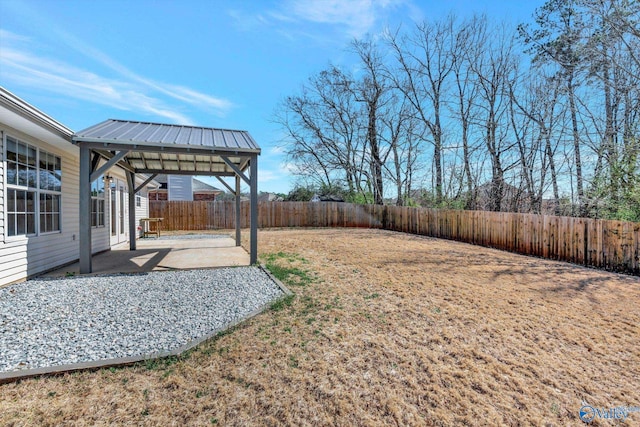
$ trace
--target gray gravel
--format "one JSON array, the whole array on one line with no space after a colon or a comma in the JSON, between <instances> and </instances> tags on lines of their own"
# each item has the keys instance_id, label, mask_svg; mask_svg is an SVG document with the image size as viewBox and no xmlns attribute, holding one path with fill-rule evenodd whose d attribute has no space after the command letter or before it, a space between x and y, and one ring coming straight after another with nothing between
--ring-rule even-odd
<instances>
[{"instance_id":1,"label":"gray gravel","mask_svg":"<svg viewBox=\"0 0 640 427\"><path fill-rule=\"evenodd\" d=\"M283 291L257 266L206 270L156 272L140 275L112 275L45 280L32 280L0 289L0 372L55 366L123 357L148 355L157 352L174 350L189 342L235 322L283 295Z\"/></svg>"}]
</instances>

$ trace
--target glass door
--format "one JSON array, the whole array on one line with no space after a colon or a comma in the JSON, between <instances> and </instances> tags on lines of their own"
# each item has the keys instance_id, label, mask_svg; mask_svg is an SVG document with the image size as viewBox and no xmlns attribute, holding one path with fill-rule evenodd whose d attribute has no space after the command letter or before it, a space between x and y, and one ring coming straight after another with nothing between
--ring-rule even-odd
<instances>
[{"instance_id":1,"label":"glass door","mask_svg":"<svg viewBox=\"0 0 640 427\"><path fill-rule=\"evenodd\" d=\"M112 246L126 241L128 240L128 202L128 193L126 189L125 183L117 179L113 179L110 185L110 243Z\"/></svg>"},{"instance_id":2,"label":"glass door","mask_svg":"<svg viewBox=\"0 0 640 427\"><path fill-rule=\"evenodd\" d=\"M110 193L110 201L109 205L110 215L110 244L114 245L118 243L118 221L117 198L117 187L114 179L109 185Z\"/></svg>"},{"instance_id":3,"label":"glass door","mask_svg":"<svg viewBox=\"0 0 640 427\"><path fill-rule=\"evenodd\" d=\"M125 189L125 184L118 180L118 184L119 212L119 231L118 239L119 243L126 241L128 233L127 231L128 217L127 213L128 207L128 194Z\"/></svg>"}]
</instances>

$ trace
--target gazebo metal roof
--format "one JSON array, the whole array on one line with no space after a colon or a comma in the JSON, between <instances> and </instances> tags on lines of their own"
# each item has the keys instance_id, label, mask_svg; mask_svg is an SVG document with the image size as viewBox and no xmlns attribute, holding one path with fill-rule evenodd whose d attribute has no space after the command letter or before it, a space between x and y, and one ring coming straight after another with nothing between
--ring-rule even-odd
<instances>
[{"instance_id":1,"label":"gazebo metal roof","mask_svg":"<svg viewBox=\"0 0 640 427\"><path fill-rule=\"evenodd\" d=\"M71 141L80 148L80 273L91 273L91 183L115 165L126 169L129 193L129 212L135 212L135 194L159 174L216 176L236 197L236 245L240 246L240 184L242 179L250 186L250 264L257 263L257 162L261 149L247 131L179 125L109 119L72 135ZM135 250L135 215L129 215L130 250ZM135 187L135 174L149 175L142 185ZM235 187L230 186L219 177L235 176ZM101 166L101 158L107 159Z\"/></svg>"},{"instance_id":2,"label":"gazebo metal roof","mask_svg":"<svg viewBox=\"0 0 640 427\"><path fill-rule=\"evenodd\" d=\"M248 160L252 155L260 154L261 149L247 131L167 124L108 119L73 135L72 141L75 145L81 143L107 158L114 157L110 152L124 150L128 150L120 165L126 165L136 173L151 174L156 173L200 175L234 176L238 170L243 171L247 168Z\"/></svg>"}]
</instances>

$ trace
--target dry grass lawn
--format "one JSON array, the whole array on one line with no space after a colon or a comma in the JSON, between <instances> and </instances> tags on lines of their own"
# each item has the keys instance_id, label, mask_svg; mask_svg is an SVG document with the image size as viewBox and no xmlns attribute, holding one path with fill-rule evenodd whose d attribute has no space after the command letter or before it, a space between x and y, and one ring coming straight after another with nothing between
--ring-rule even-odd
<instances>
[{"instance_id":1,"label":"dry grass lawn","mask_svg":"<svg viewBox=\"0 0 640 427\"><path fill-rule=\"evenodd\" d=\"M403 425L584 425L577 416L582 401L600 407L624 405L640 406L640 279L458 243L391 232L353 229L305 230L293 229L260 231L260 255L289 286L296 295L231 331L198 347L184 357L128 367L25 380L0 386L0 425L302 425ZM628 417L625 425L640 425L640 412ZM590 425L611 425L606 419Z\"/></svg>"}]
</instances>

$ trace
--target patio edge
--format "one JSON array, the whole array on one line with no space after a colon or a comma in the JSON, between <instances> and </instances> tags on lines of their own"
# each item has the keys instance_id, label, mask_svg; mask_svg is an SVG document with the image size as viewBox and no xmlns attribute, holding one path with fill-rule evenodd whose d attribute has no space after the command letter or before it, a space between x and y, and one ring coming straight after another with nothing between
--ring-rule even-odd
<instances>
[{"instance_id":1,"label":"patio edge","mask_svg":"<svg viewBox=\"0 0 640 427\"><path fill-rule=\"evenodd\" d=\"M215 329L209 333L201 337L196 338L173 350L149 353L143 355L84 362L79 363L4 372L0 372L0 384L4 384L30 378L44 376L53 376L73 372L87 370L94 370L111 367L122 367L149 360L178 356L223 332L235 327L244 322L260 314L270 307L277 299L274 299L251 312L246 316L219 328ZM276 278L268 271L264 265L257 265L280 289L286 295L291 295L293 294L281 281Z\"/></svg>"}]
</instances>

